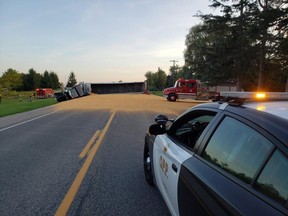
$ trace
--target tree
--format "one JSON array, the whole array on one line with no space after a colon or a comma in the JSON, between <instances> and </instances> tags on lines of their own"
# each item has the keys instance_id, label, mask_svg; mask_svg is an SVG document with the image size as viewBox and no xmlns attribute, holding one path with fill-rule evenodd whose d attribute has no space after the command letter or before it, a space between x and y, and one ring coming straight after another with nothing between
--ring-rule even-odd
<instances>
[{"instance_id":1,"label":"tree","mask_svg":"<svg viewBox=\"0 0 288 216\"><path fill-rule=\"evenodd\" d=\"M185 44L187 48L184 53L185 61L185 66L189 67L194 74L203 81L218 83L228 79L237 79L238 89L242 88L252 91L256 89L273 90L284 89L284 85L287 79L287 63L288 59L287 38L288 21L287 10L287 4L280 0L269 1L267 0L212 0L211 7L222 13L216 15L210 14L206 15L201 14L196 16L201 17L203 23L191 28L186 38ZM270 81L273 76L274 84Z\"/></svg>"},{"instance_id":2,"label":"tree","mask_svg":"<svg viewBox=\"0 0 288 216\"><path fill-rule=\"evenodd\" d=\"M181 73L181 67L180 67L176 64L172 66L170 66L169 72L170 70L170 74L171 75L167 76L167 81L166 79L167 86L171 87L172 86L174 85L177 79L181 77L180 71Z\"/></svg>"},{"instance_id":3,"label":"tree","mask_svg":"<svg viewBox=\"0 0 288 216\"><path fill-rule=\"evenodd\" d=\"M38 73L32 68L31 68L28 73L29 74L23 74L23 90L30 91L40 87L41 86L41 82L42 76Z\"/></svg>"},{"instance_id":4,"label":"tree","mask_svg":"<svg viewBox=\"0 0 288 216\"><path fill-rule=\"evenodd\" d=\"M153 77L153 72L151 71L147 71L149 72L146 72L144 76L146 77L147 88L150 90L151 90L153 89L155 85Z\"/></svg>"},{"instance_id":5,"label":"tree","mask_svg":"<svg viewBox=\"0 0 288 216\"><path fill-rule=\"evenodd\" d=\"M7 88L8 91L13 90L18 90L29 91L34 90L37 88L51 88L56 89L60 88L59 80L58 76L55 72L51 72L45 71L43 75L36 72L33 68L29 70L28 74L20 73L19 72L11 68L4 72L2 77L0 77L0 84L1 88Z\"/></svg>"},{"instance_id":6,"label":"tree","mask_svg":"<svg viewBox=\"0 0 288 216\"><path fill-rule=\"evenodd\" d=\"M185 42L186 48L184 51L185 66L191 68L191 69L198 77L198 79L200 75L204 76L201 79L208 79L209 74L206 78L205 75L209 70L208 71L209 66L207 63L207 58L209 42L208 34L203 30L202 31L203 25L199 24L195 26L194 26L190 29L188 34L187 34Z\"/></svg>"},{"instance_id":7,"label":"tree","mask_svg":"<svg viewBox=\"0 0 288 216\"><path fill-rule=\"evenodd\" d=\"M41 87L44 88L50 88L52 87L51 84L50 76L48 71L46 70L42 76L41 81Z\"/></svg>"},{"instance_id":8,"label":"tree","mask_svg":"<svg viewBox=\"0 0 288 216\"><path fill-rule=\"evenodd\" d=\"M156 83L155 82L156 86L155 84L156 89L161 90L162 90L166 87L166 83L167 77L166 73L159 67L157 72L155 73Z\"/></svg>"},{"instance_id":9,"label":"tree","mask_svg":"<svg viewBox=\"0 0 288 216\"><path fill-rule=\"evenodd\" d=\"M251 28L255 36L255 41L254 46L257 50L258 78L258 90L270 90L274 88L277 90L280 85L283 90L286 77L288 77L284 75L286 69L284 69L283 64L286 65L288 56L287 49L283 50L284 45L282 41L287 41L287 34L286 34L288 26L287 19L288 21L287 11L288 13L287 5L287 1L277 0L272 1L264 0L257 0L257 7L254 12L254 24ZM271 73L278 78L278 83L271 86L271 81L270 83L269 77L271 77Z\"/></svg>"},{"instance_id":10,"label":"tree","mask_svg":"<svg viewBox=\"0 0 288 216\"><path fill-rule=\"evenodd\" d=\"M55 72L51 71L52 72L45 71L43 75L42 74L41 87L43 88L47 88L58 89L60 87L59 83L59 79L57 74Z\"/></svg>"},{"instance_id":11,"label":"tree","mask_svg":"<svg viewBox=\"0 0 288 216\"><path fill-rule=\"evenodd\" d=\"M148 71L145 75L147 84L149 90L163 90L166 86L167 75L166 75L165 71L164 71L160 68L159 67L157 72Z\"/></svg>"},{"instance_id":12,"label":"tree","mask_svg":"<svg viewBox=\"0 0 288 216\"><path fill-rule=\"evenodd\" d=\"M68 81L66 87L74 87L77 83L76 77L73 71L72 71L69 76L68 79Z\"/></svg>"},{"instance_id":13,"label":"tree","mask_svg":"<svg viewBox=\"0 0 288 216\"><path fill-rule=\"evenodd\" d=\"M256 3L248 0L232 1L219 1L213 0L211 7L216 9L220 9L223 15L200 15L204 22L201 31L203 30L208 40L208 46L204 46L208 51L205 61L206 65L205 77L209 82L220 83L224 80L237 78L238 82L238 90L239 90L248 71L255 71L250 69L255 65L254 58L255 60L256 51L252 48L253 40L250 33L251 25L253 18L254 8L256 7Z\"/></svg>"},{"instance_id":14,"label":"tree","mask_svg":"<svg viewBox=\"0 0 288 216\"><path fill-rule=\"evenodd\" d=\"M49 73L50 78L51 86L52 89L56 89L60 88L60 85L58 75L54 72L53 71Z\"/></svg>"},{"instance_id":15,"label":"tree","mask_svg":"<svg viewBox=\"0 0 288 216\"><path fill-rule=\"evenodd\" d=\"M227 55L229 48L227 44L227 39L225 40L226 35L229 35L227 31L225 31L226 28L223 23L217 22L215 20L215 25L213 28L211 24L204 24L195 26L191 28L186 38L185 44L187 48L184 52L185 62L185 66L188 67L197 79L201 79L203 81L207 81L217 83L222 81L230 72L229 68L231 64L231 57ZM220 29L222 29L222 34L219 33Z\"/></svg>"},{"instance_id":16,"label":"tree","mask_svg":"<svg viewBox=\"0 0 288 216\"><path fill-rule=\"evenodd\" d=\"M13 69L9 68L6 72L5 71L0 79L0 83L3 88L7 88L9 90L7 91L13 90L17 90L22 87L22 75L17 71Z\"/></svg>"}]
</instances>

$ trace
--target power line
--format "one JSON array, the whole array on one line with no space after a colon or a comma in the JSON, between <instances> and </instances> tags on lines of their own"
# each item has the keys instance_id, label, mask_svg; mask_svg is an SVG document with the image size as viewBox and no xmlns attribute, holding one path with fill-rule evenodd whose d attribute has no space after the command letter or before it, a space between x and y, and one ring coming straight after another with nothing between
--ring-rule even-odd
<instances>
[{"instance_id":1,"label":"power line","mask_svg":"<svg viewBox=\"0 0 288 216\"><path fill-rule=\"evenodd\" d=\"M179 61L175 60L170 60L170 62L173 62L173 67L175 67L175 63Z\"/></svg>"}]
</instances>

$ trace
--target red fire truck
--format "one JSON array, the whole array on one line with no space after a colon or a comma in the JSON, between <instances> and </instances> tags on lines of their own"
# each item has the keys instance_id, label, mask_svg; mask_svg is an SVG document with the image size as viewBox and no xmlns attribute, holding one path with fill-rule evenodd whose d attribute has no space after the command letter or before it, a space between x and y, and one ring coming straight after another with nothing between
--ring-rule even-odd
<instances>
[{"instance_id":1,"label":"red fire truck","mask_svg":"<svg viewBox=\"0 0 288 216\"><path fill-rule=\"evenodd\" d=\"M38 88L34 91L36 91L36 97L39 98L44 98L53 97L54 93L52 88Z\"/></svg>"},{"instance_id":2,"label":"red fire truck","mask_svg":"<svg viewBox=\"0 0 288 216\"><path fill-rule=\"evenodd\" d=\"M197 80L193 79L187 79L179 78L175 83L174 87L167 88L163 90L163 96L169 101L175 101L178 99L209 99L216 100L219 96L219 92L222 91L236 91L236 86L227 85L225 86L215 86L208 88L207 86L201 85L201 82Z\"/></svg>"}]
</instances>

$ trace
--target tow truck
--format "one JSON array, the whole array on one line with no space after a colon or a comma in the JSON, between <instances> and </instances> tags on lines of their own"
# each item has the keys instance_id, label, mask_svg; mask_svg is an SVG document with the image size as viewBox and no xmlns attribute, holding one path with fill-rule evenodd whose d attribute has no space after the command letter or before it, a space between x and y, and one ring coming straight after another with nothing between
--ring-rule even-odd
<instances>
[{"instance_id":1,"label":"tow truck","mask_svg":"<svg viewBox=\"0 0 288 216\"><path fill-rule=\"evenodd\" d=\"M236 86L216 86L210 89L208 87L204 87L204 85L199 81L200 80L179 78L175 83L176 84L172 87L167 88L163 90L163 96L169 101L175 101L179 99L193 99L200 100L198 99L205 100L212 99L212 101L214 101L219 100L219 96L220 96L219 92L222 91L236 91Z\"/></svg>"}]
</instances>

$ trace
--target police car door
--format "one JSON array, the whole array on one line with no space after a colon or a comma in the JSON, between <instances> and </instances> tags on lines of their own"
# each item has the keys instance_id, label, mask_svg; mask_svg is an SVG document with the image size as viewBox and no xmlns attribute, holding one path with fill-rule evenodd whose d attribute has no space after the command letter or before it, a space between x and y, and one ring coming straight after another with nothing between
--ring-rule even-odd
<instances>
[{"instance_id":1,"label":"police car door","mask_svg":"<svg viewBox=\"0 0 288 216\"><path fill-rule=\"evenodd\" d=\"M153 152L154 171L157 185L164 198L169 209L172 215L179 215L178 202L178 191L177 193L179 175L182 163L193 155L193 149L195 145L197 140L205 129L208 124L214 117L216 113L212 112L207 112L199 111L195 110L188 113L177 120L173 123L167 134L162 135L158 135L155 140Z\"/></svg>"},{"instance_id":2,"label":"police car door","mask_svg":"<svg viewBox=\"0 0 288 216\"><path fill-rule=\"evenodd\" d=\"M157 185L162 195L165 200L168 207L172 215L179 215L178 204L177 191L178 181L180 170L181 164L191 156L191 155L178 146L165 134L157 136L155 140L153 153L154 171Z\"/></svg>"}]
</instances>

